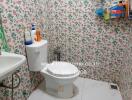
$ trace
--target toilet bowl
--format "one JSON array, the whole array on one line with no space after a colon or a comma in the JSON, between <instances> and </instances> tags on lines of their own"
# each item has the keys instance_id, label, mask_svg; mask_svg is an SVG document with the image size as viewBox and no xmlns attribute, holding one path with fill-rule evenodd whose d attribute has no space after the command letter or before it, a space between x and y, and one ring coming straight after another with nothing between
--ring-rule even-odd
<instances>
[{"instance_id":1,"label":"toilet bowl","mask_svg":"<svg viewBox=\"0 0 132 100\"><path fill-rule=\"evenodd\" d=\"M31 44L33 45L27 45L26 47L28 62L30 71L40 71L43 76L44 76L46 83L46 92L54 96L62 98L69 98L73 96L74 95L73 93L74 89L73 87L73 83L79 75L80 71L78 70L76 66L67 62L59 62L55 61L50 64L47 63L47 46L48 42L45 40L40 41L42 42L38 42Z\"/></svg>"},{"instance_id":2,"label":"toilet bowl","mask_svg":"<svg viewBox=\"0 0 132 100\"><path fill-rule=\"evenodd\" d=\"M69 63L65 62L53 62L52 64L48 64L45 68L41 70L42 75L45 77L46 83L46 90L48 93L53 95L57 97L68 98L73 96L74 95L73 92L73 83L79 75L79 72L77 68L73 65Z\"/></svg>"}]
</instances>

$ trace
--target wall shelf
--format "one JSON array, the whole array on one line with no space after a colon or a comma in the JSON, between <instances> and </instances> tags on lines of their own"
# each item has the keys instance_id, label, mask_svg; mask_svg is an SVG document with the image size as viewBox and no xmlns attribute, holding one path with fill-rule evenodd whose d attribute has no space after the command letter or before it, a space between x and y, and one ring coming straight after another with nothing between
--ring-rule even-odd
<instances>
[{"instance_id":1,"label":"wall shelf","mask_svg":"<svg viewBox=\"0 0 132 100\"><path fill-rule=\"evenodd\" d=\"M123 18L128 19L132 19L132 0L95 0L97 1L96 8L96 12L97 16L103 17L105 19L103 20L109 21L111 19L118 19Z\"/></svg>"}]
</instances>

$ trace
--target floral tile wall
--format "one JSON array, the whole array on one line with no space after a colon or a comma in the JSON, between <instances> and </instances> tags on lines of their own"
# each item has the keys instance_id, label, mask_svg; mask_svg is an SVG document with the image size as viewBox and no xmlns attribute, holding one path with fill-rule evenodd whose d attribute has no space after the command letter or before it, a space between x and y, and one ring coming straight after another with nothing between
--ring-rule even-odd
<instances>
[{"instance_id":1,"label":"floral tile wall","mask_svg":"<svg viewBox=\"0 0 132 100\"><path fill-rule=\"evenodd\" d=\"M48 0L47 4L47 15L46 19L47 23L47 35L49 43L49 61L51 61L55 60L55 56L54 51L58 47L60 48L61 56L61 60L70 62L76 65L81 71L81 76L86 78L90 78L100 80L117 83L120 86L121 90L124 100L131 100L130 97L132 92L131 87L132 89L132 68L131 64L132 60L132 30L132 21L124 19L122 19L118 21L113 19L109 23L105 23L105 22L102 18L98 18L95 14L96 4L96 0Z\"/></svg>"},{"instance_id":2,"label":"floral tile wall","mask_svg":"<svg viewBox=\"0 0 132 100\"><path fill-rule=\"evenodd\" d=\"M43 23L39 20L44 17L46 22L46 28L45 33L46 31L45 39L49 40L49 62L56 60L54 52L58 46L60 48L61 58L62 61L67 61L72 63L76 65L80 69L81 73L81 77L89 78L111 82L119 84L124 100L131 100L132 86L132 69L131 65L132 55L132 26L132 21L123 19L119 21L115 20L110 21L110 23L105 23L102 18L98 18L95 14L96 4L96 0L45 0L47 1L41 0L0 0L0 11L2 11L2 15L4 28L7 41L10 47L12 52L25 55L24 36L23 27L28 27L34 22L39 25ZM15 89L14 96L14 100L26 100L26 99L37 85L43 80L42 76L38 73L29 72L26 62L19 70L18 74L21 76L21 83L19 87ZM11 91L7 89L0 88L0 99L5 100L11 100ZM4 83L10 86L11 82L11 79L9 76ZM19 81L16 79L15 84Z\"/></svg>"},{"instance_id":3,"label":"floral tile wall","mask_svg":"<svg viewBox=\"0 0 132 100\"><path fill-rule=\"evenodd\" d=\"M11 50L11 52L14 52L18 54L22 54L25 55L24 35L24 31L23 29L24 27L29 29L30 31L31 27L31 23L35 23L40 24L40 19L44 17L45 13L45 1L43 0L0 0L0 11L2 16L2 20L3 26L8 44ZM20 68L18 74L20 76L21 82L20 86L14 90L14 100L26 100L30 94L39 84L43 79L43 78L40 73L29 72L27 64L25 62ZM0 100L11 100L11 90L0 87ZM9 87L11 84L11 77L9 76L6 80L5 78L4 84L8 85ZM14 80L14 85L15 85L19 82L14 74L15 82Z\"/></svg>"}]
</instances>

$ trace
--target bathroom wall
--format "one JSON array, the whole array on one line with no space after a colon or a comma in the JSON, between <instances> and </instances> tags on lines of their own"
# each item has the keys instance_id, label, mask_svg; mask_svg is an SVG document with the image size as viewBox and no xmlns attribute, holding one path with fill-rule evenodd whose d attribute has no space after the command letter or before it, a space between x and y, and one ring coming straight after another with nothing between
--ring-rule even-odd
<instances>
[{"instance_id":1,"label":"bathroom wall","mask_svg":"<svg viewBox=\"0 0 132 100\"><path fill-rule=\"evenodd\" d=\"M120 87L122 95L124 99L122 100L132 100L132 67L131 64L132 65L131 62L130 63L131 65L128 65L124 67L121 68L123 69L121 73L121 78Z\"/></svg>"},{"instance_id":2,"label":"bathroom wall","mask_svg":"<svg viewBox=\"0 0 132 100\"><path fill-rule=\"evenodd\" d=\"M43 0L0 0L0 11L2 11L1 16L2 14L2 21L5 32L6 37L8 44L11 49L10 53L11 52L15 52L13 53L21 54L25 55L24 36L24 31L23 29L24 27L29 29L32 23L36 22L34 23L40 24L40 19L44 17L45 15L45 3L47 3ZM20 67L18 74L19 75L21 79L21 83L19 87L14 90L14 100L26 100L26 99L30 94L38 85L43 79L40 73L36 73L30 72L28 71L28 67L26 63ZM3 88L0 87L0 100L11 100L11 90ZM3 83L9 86L11 85L11 77L8 77ZM17 85L18 81L16 77L14 75L15 80L13 85ZM6 63L11 63L9 62L8 62Z\"/></svg>"},{"instance_id":3,"label":"bathroom wall","mask_svg":"<svg viewBox=\"0 0 132 100\"><path fill-rule=\"evenodd\" d=\"M55 60L54 50L58 47L60 47L61 56L61 60L64 61L68 61L76 65L77 65L81 72L81 76L86 78L90 78L104 81L113 82L119 84L124 100L132 100L128 97L131 96L132 78L131 62L132 58L131 54L132 54L131 43L132 45L132 36L131 27L132 21L124 19L118 20L114 19L107 23L101 18L98 18L95 14L96 4L96 0L50 0L49 2L48 0L47 17L47 35L49 43L49 61L51 61Z\"/></svg>"},{"instance_id":4,"label":"bathroom wall","mask_svg":"<svg viewBox=\"0 0 132 100\"><path fill-rule=\"evenodd\" d=\"M107 25L102 19L95 16L95 7L96 3L95 0L45 0L47 1L41 0L0 0L0 12L2 9L2 15L6 38L12 53L13 52L25 55L25 51L24 40L23 35L24 37L23 27L28 27L34 22L40 25L40 20L43 16L46 21L46 33L45 37L49 42L49 62L55 60L54 50L58 47L60 47L61 55L61 60L70 62L76 65L80 69L82 77L95 79L104 81L113 82L119 84L124 100L131 100L132 86L132 69L131 65L132 55L132 38L131 34L132 32L131 27L132 21L123 19L119 21L115 20L110 21ZM40 73L33 73L29 72L26 63L19 69L19 74L21 78L21 82L20 86L16 89L14 94L15 100L24 100L28 97L35 87L40 83L43 78L41 77ZM11 92L9 89L0 88L0 99L5 100L10 100ZM11 79L9 76L4 83L10 86L11 82ZM16 79L15 84L19 81Z\"/></svg>"}]
</instances>

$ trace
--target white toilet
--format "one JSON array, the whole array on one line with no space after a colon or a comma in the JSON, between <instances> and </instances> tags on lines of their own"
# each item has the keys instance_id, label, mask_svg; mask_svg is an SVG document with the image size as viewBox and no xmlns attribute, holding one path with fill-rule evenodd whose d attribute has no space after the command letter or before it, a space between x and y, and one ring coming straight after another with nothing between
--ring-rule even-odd
<instances>
[{"instance_id":1,"label":"white toilet","mask_svg":"<svg viewBox=\"0 0 132 100\"><path fill-rule=\"evenodd\" d=\"M40 42L36 42L31 45L27 45L26 47L27 55L28 62L30 71L40 71L45 78L46 82L46 90L48 93L57 97L65 98L69 98L73 96L73 81L75 81L77 77L78 77L80 72L77 68L77 67L69 63L65 62L52 62L51 64L47 64L47 47L48 43L47 40L43 40Z\"/></svg>"}]
</instances>

